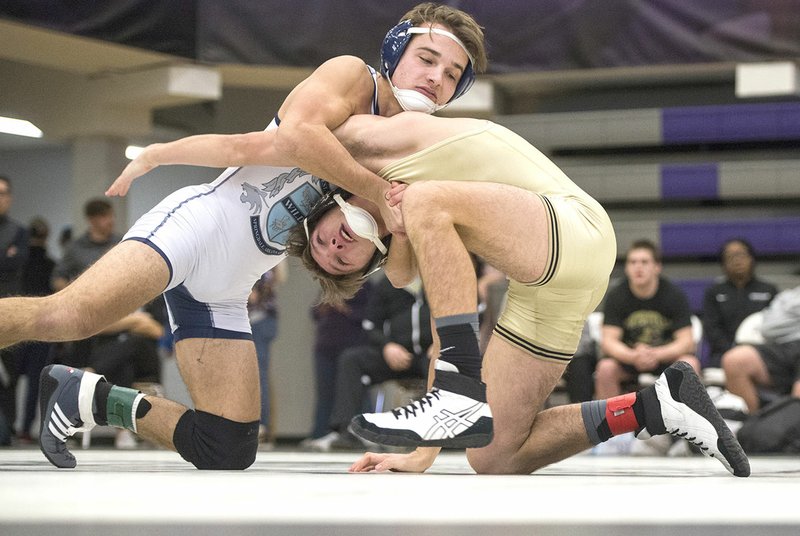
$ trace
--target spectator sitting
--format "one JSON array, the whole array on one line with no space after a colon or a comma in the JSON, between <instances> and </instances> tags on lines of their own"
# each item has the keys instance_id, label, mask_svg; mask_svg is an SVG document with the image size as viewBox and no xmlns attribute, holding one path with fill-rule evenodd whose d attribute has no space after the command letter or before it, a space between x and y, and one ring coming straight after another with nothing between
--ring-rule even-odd
<instances>
[{"instance_id":1,"label":"spectator sitting","mask_svg":"<svg viewBox=\"0 0 800 536\"><path fill-rule=\"evenodd\" d=\"M330 432L315 440L304 443L302 447L309 450L326 451L336 448L363 448L363 442L347 431L347 427L353 417L362 411L365 396L369 387L393 379L426 378L430 362L429 355L432 344L430 313L419 278L409 286L395 289L386 277L375 285L368 301L363 325L370 344L350 348L342 353L339 360L333 409L330 421Z\"/></svg>"},{"instance_id":2,"label":"spectator sitting","mask_svg":"<svg viewBox=\"0 0 800 536\"><path fill-rule=\"evenodd\" d=\"M710 346L710 357L708 366L719 367L722 355L734 346L736 331L743 320L751 314L761 310L769 304L778 291L776 287L755 277L755 259L753 249L748 241L737 238L726 241L721 248L720 259L724 273L725 280L710 287L705 292L703 308L703 333Z\"/></svg>"},{"instance_id":3,"label":"spectator sitting","mask_svg":"<svg viewBox=\"0 0 800 536\"><path fill-rule=\"evenodd\" d=\"M624 382L636 379L639 374L646 372L659 375L671 364L679 360L688 362L699 374L701 364L696 356L691 321L691 311L685 294L678 288L661 275L662 268L660 252L654 244L647 240L638 240L631 245L626 255L625 270L626 279L609 291L605 299L601 344L602 355L598 362L595 377L595 396L599 399L605 399L622 394Z\"/></svg>"},{"instance_id":4,"label":"spectator sitting","mask_svg":"<svg viewBox=\"0 0 800 536\"><path fill-rule=\"evenodd\" d=\"M726 376L726 387L732 393L742 397L751 413L758 410L762 403L759 388L767 388L778 395L790 394L795 397L800 397L800 286L780 292L764 310L761 331L765 343L757 345L742 344L734 347L722 355L722 366Z\"/></svg>"}]
</instances>

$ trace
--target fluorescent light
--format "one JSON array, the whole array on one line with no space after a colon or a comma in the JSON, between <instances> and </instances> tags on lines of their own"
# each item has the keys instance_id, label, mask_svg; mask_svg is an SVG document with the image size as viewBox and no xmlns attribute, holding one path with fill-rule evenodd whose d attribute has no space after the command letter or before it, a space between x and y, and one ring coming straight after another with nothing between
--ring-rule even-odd
<instances>
[{"instance_id":1,"label":"fluorescent light","mask_svg":"<svg viewBox=\"0 0 800 536\"><path fill-rule=\"evenodd\" d=\"M0 132L16 135L36 138L40 138L43 136L43 132L29 121L4 117L0 117Z\"/></svg>"},{"instance_id":2,"label":"fluorescent light","mask_svg":"<svg viewBox=\"0 0 800 536\"><path fill-rule=\"evenodd\" d=\"M800 95L800 70L795 62L767 62L763 63L748 63L736 65L735 87L735 93L738 98L792 95Z\"/></svg>"},{"instance_id":3,"label":"fluorescent light","mask_svg":"<svg viewBox=\"0 0 800 536\"><path fill-rule=\"evenodd\" d=\"M132 160L136 158L144 149L144 147L131 145L126 148L125 153L126 158Z\"/></svg>"}]
</instances>

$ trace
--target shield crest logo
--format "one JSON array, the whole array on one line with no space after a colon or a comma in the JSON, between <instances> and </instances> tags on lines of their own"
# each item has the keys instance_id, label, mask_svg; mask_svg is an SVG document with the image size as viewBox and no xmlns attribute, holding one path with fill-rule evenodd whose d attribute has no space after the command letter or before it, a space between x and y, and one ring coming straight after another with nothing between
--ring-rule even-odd
<instances>
[{"instance_id":1,"label":"shield crest logo","mask_svg":"<svg viewBox=\"0 0 800 536\"><path fill-rule=\"evenodd\" d=\"M269 240L274 243L285 245L288 235L289 229L305 218L322 195L316 189L306 182L271 207L266 217L266 233Z\"/></svg>"}]
</instances>

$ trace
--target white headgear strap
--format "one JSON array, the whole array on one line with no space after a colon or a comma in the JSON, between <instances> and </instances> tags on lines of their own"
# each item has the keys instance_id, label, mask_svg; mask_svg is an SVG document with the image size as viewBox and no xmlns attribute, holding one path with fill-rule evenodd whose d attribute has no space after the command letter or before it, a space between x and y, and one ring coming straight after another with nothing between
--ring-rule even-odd
<instances>
[{"instance_id":1,"label":"white headgear strap","mask_svg":"<svg viewBox=\"0 0 800 536\"><path fill-rule=\"evenodd\" d=\"M412 89L400 89L395 86L388 75L387 77L393 94L404 111L416 111L431 114L446 107L449 103L439 105L426 96ZM406 32L410 34L428 34L432 33L450 38L455 42L463 49L467 56L470 64L474 64L473 58L463 43L457 36L450 32L439 28L429 27L411 27Z\"/></svg>"}]
</instances>

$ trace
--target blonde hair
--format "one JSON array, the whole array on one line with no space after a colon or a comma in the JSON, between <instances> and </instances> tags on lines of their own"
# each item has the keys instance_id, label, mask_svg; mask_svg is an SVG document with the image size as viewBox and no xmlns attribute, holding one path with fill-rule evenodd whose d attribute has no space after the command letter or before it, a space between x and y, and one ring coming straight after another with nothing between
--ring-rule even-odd
<instances>
[{"instance_id":1,"label":"blonde hair","mask_svg":"<svg viewBox=\"0 0 800 536\"><path fill-rule=\"evenodd\" d=\"M482 73L487 69L488 61L482 27L468 14L453 7L429 2L419 4L402 16L401 21L410 20L415 27L426 23L431 24L440 24L450 29L450 31L460 39L469 52L473 59L473 70L477 73Z\"/></svg>"}]
</instances>

